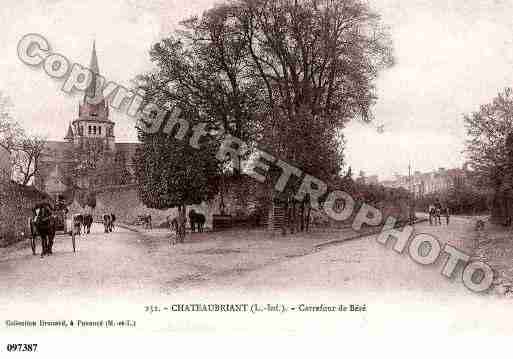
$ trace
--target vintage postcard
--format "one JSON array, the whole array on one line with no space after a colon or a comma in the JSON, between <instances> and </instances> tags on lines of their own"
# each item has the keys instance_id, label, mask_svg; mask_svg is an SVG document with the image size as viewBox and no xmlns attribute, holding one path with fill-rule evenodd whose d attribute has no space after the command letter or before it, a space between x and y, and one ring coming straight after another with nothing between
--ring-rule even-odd
<instances>
[{"instance_id":1,"label":"vintage postcard","mask_svg":"<svg viewBox=\"0 0 513 359\"><path fill-rule=\"evenodd\" d=\"M211 354L214 346L231 347L234 336L245 356L262 357L256 338L264 337L276 346L273 355L334 355L323 343L311 352L295 344L281 345L281 338L308 338L330 343L350 355L352 345L382 356L381 342L407 343L472 338L495 340L512 335L513 263L513 3L500 0L189 0L3 0L0 9L0 357L10 358L22 351L45 357L174 354L198 357ZM477 340L467 341L463 349L455 346L454 355L479 356ZM418 345L398 356L426 355Z\"/></svg>"}]
</instances>

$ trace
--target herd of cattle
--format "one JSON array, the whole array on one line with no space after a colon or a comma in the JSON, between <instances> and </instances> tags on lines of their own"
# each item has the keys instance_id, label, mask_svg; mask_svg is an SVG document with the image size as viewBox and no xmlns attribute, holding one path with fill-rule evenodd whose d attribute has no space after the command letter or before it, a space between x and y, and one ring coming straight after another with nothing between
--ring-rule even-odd
<instances>
[{"instance_id":1,"label":"herd of cattle","mask_svg":"<svg viewBox=\"0 0 513 359\"><path fill-rule=\"evenodd\" d=\"M52 254L52 249L57 228L58 217L49 203L42 203L33 208L32 216L29 219L29 225L31 233L31 245L33 254L36 255L36 237L41 237L41 257ZM64 225L64 231L69 233L72 237L73 243L73 248L75 251L75 235L84 235L89 234L94 220L92 214L74 214L71 219L69 226ZM192 232L203 232L206 219L204 215L191 209L188 214L190 224ZM180 217L168 218L169 228L175 232L182 242L184 233L186 219ZM102 218L105 233L113 232L116 219L114 213L104 214ZM151 228L151 216L140 216L144 225Z\"/></svg>"}]
</instances>

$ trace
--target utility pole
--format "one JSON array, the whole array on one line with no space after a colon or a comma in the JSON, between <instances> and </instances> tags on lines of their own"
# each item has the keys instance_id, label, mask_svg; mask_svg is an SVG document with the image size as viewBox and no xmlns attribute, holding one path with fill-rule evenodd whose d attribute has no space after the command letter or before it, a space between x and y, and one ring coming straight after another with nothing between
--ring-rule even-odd
<instances>
[{"instance_id":1,"label":"utility pole","mask_svg":"<svg viewBox=\"0 0 513 359\"><path fill-rule=\"evenodd\" d=\"M411 197L409 201L409 217L410 225L413 225L415 217L414 208L414 197L415 199L414 187L412 181L411 167L411 163L409 160L408 169L409 189L410 195Z\"/></svg>"}]
</instances>

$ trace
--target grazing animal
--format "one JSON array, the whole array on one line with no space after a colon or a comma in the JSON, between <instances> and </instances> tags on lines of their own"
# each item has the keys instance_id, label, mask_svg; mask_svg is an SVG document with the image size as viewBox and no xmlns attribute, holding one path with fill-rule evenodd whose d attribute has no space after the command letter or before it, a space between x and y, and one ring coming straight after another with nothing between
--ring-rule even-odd
<instances>
[{"instance_id":1,"label":"grazing animal","mask_svg":"<svg viewBox=\"0 0 513 359\"><path fill-rule=\"evenodd\" d=\"M93 222L93 216L90 214L84 214L86 215L82 215L82 224L84 232L84 234L90 234L90 230Z\"/></svg>"},{"instance_id":2,"label":"grazing animal","mask_svg":"<svg viewBox=\"0 0 513 359\"><path fill-rule=\"evenodd\" d=\"M204 215L194 211L196 210L192 209L189 212L189 220L191 227L191 232L197 231L198 232L203 232L204 226L206 219Z\"/></svg>"},{"instance_id":3,"label":"grazing animal","mask_svg":"<svg viewBox=\"0 0 513 359\"><path fill-rule=\"evenodd\" d=\"M107 233L112 232L112 219L110 214L104 214L103 219L104 229L106 234Z\"/></svg>"},{"instance_id":4,"label":"grazing animal","mask_svg":"<svg viewBox=\"0 0 513 359\"><path fill-rule=\"evenodd\" d=\"M35 229L41 238L41 242L42 248L41 257L52 254L53 245L56 229L56 220L52 213L51 206L47 203L43 203L38 205L33 209L34 217L33 224ZM35 247L34 250L35 253Z\"/></svg>"}]
</instances>

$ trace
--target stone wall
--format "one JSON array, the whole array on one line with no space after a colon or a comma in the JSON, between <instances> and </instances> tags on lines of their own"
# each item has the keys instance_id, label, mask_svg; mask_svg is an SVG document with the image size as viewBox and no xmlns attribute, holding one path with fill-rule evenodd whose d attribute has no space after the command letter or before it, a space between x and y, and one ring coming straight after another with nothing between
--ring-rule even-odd
<instances>
[{"instance_id":1,"label":"stone wall","mask_svg":"<svg viewBox=\"0 0 513 359\"><path fill-rule=\"evenodd\" d=\"M157 226L166 222L168 216L176 216L176 208L161 210L149 208L142 203L138 196L137 187L135 184L120 186L110 186L102 188L96 195L96 207L93 212L94 216L99 219L105 213L114 213L118 221L133 225L139 215L151 215L153 225ZM225 205L225 213L231 215L237 224L237 218L242 222L253 214L265 199L266 193L264 187L253 184L257 182L244 178L226 184L226 188L224 192L223 201ZM213 214L220 214L220 197L219 195L207 203L187 207L187 212L192 208L206 216L206 228L212 228L212 224ZM264 223L260 223L264 225L267 218L263 218Z\"/></svg>"},{"instance_id":2,"label":"stone wall","mask_svg":"<svg viewBox=\"0 0 513 359\"><path fill-rule=\"evenodd\" d=\"M47 195L30 186L22 186L10 180L0 180L0 246L8 245L27 237L30 233L30 229L28 225L28 220L32 214L32 208L39 202L50 199Z\"/></svg>"},{"instance_id":3,"label":"stone wall","mask_svg":"<svg viewBox=\"0 0 513 359\"><path fill-rule=\"evenodd\" d=\"M116 217L116 221L122 222L128 224L134 224L139 215L151 215L153 226L163 225L167 220L167 216L176 216L176 209L174 208L163 210L149 208L142 203L138 196L136 185L127 185L125 186L116 186L106 187L97 193L96 200L96 206L93 211L93 216L98 220L106 213L114 213ZM206 227L211 229L213 211L211 205L204 203L202 205L196 206L188 206L187 212L192 208L205 215L207 220Z\"/></svg>"}]
</instances>

